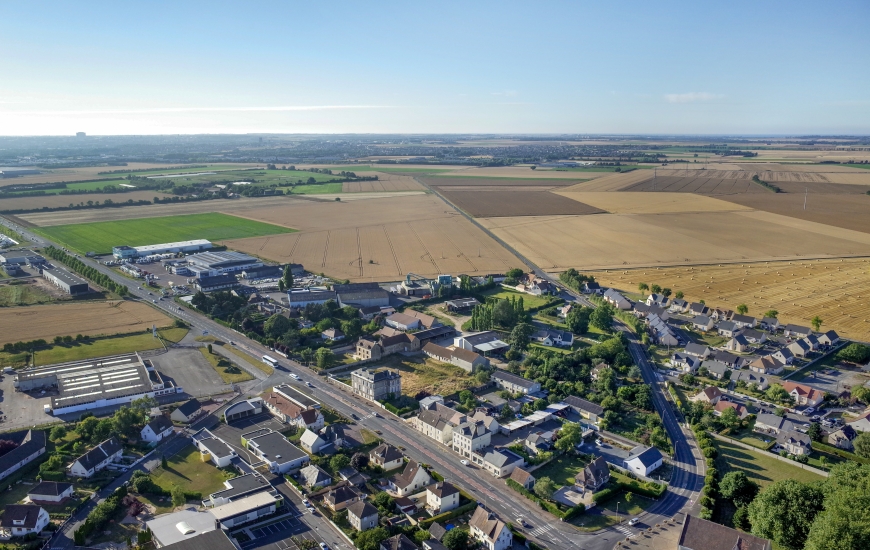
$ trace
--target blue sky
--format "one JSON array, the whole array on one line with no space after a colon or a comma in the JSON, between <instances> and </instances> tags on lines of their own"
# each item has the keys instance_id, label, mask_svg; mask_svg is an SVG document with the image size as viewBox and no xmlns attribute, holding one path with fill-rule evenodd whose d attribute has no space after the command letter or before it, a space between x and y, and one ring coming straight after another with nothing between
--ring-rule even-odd
<instances>
[{"instance_id":1,"label":"blue sky","mask_svg":"<svg viewBox=\"0 0 870 550\"><path fill-rule=\"evenodd\" d=\"M0 135L88 134L413 132L735 134L870 134L870 4L865 0L835 2L296 2L4 2L0 6Z\"/></svg>"}]
</instances>

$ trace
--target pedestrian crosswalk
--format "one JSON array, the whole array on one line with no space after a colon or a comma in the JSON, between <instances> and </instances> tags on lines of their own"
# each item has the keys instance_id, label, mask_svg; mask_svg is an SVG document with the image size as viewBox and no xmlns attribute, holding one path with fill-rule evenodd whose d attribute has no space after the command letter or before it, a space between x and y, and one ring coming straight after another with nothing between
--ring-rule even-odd
<instances>
[{"instance_id":1,"label":"pedestrian crosswalk","mask_svg":"<svg viewBox=\"0 0 870 550\"><path fill-rule=\"evenodd\" d=\"M614 526L614 529L628 536L632 536L634 534L632 530L628 527L620 524Z\"/></svg>"},{"instance_id":2,"label":"pedestrian crosswalk","mask_svg":"<svg viewBox=\"0 0 870 550\"><path fill-rule=\"evenodd\" d=\"M539 537L546 533L548 531L554 528L551 524L547 524L540 527L533 529L530 533L532 536Z\"/></svg>"}]
</instances>

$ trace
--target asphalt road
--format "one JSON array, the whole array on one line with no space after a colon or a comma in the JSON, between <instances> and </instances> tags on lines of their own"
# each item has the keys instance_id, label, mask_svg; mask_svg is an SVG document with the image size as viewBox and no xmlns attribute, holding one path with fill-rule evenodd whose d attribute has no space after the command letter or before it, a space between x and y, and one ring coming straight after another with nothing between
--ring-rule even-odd
<instances>
[{"instance_id":1,"label":"asphalt road","mask_svg":"<svg viewBox=\"0 0 870 550\"><path fill-rule=\"evenodd\" d=\"M461 485L504 521L515 522L519 516L532 526L524 531L530 539L551 549L573 549L579 547L591 550L611 549L617 541L638 531L624 524L591 534L581 533L572 526L556 521L529 500L520 497L488 473L474 467L466 467L459 464L460 457L441 445L426 439L409 425L379 408L348 393L341 388L327 384L309 369L285 358L280 363L300 376L303 382L312 382L316 387L308 390L319 401L345 415L357 414L362 426L373 431L380 430L390 443L403 445L407 456L431 466L446 478ZM703 461L695 457L689 443L689 437L682 430L655 380L651 365L647 362L640 344L633 340L629 350L644 372L644 379L653 389L654 402L664 421L665 428L674 443L676 452L671 490L646 513L640 516L641 522L637 527L642 529L693 505L704 476L699 476ZM155 306L190 323L194 330L207 330L212 336L233 343L256 358L269 353L269 349L242 335L176 304L170 300L157 300ZM116 282L127 286L131 296L151 303L155 297L146 289L138 290L139 284L81 255L80 260L106 274ZM247 394L257 394L266 387L279 383L289 383L302 386L280 369L269 376L254 368L249 372L259 381L247 385ZM53 243L1 218L3 223L29 239L49 245ZM588 306L594 305L580 295L564 289L564 294ZM71 531L69 525L61 539L70 543L58 547L67 548L71 545ZM127 472L112 484L111 489L129 479L131 472ZM536 273L562 286L540 269ZM83 510L76 517L87 517Z\"/></svg>"}]
</instances>

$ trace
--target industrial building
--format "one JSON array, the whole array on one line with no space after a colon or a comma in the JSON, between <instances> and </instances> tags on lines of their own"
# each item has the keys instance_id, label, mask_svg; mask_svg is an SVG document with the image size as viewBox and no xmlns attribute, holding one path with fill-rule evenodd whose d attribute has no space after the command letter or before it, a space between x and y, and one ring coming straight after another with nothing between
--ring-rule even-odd
<instances>
[{"instance_id":1,"label":"industrial building","mask_svg":"<svg viewBox=\"0 0 870 550\"><path fill-rule=\"evenodd\" d=\"M194 280L194 286L196 290L208 293L223 290L230 290L238 287L241 285L234 275L216 275L214 276L205 276L199 277Z\"/></svg>"},{"instance_id":2,"label":"industrial building","mask_svg":"<svg viewBox=\"0 0 870 550\"><path fill-rule=\"evenodd\" d=\"M42 256L31 250L19 250L15 251L8 251L0 254L0 263L7 264L26 265L30 267L39 267L47 263L46 259Z\"/></svg>"},{"instance_id":3,"label":"industrial building","mask_svg":"<svg viewBox=\"0 0 870 550\"><path fill-rule=\"evenodd\" d=\"M200 277L213 276L232 273L236 272L241 273L247 269L252 268L261 267L265 264L259 259L239 252L225 251L227 252L206 252L194 254L187 258L189 269Z\"/></svg>"},{"instance_id":4,"label":"industrial building","mask_svg":"<svg viewBox=\"0 0 870 550\"><path fill-rule=\"evenodd\" d=\"M385 306L390 306L390 300L389 292L381 288L377 283L359 283L339 284L333 285L333 290L336 294L338 303L342 307L350 305L356 307Z\"/></svg>"},{"instance_id":5,"label":"industrial building","mask_svg":"<svg viewBox=\"0 0 870 550\"><path fill-rule=\"evenodd\" d=\"M138 353L47 366L20 371L14 378L15 391L27 391L56 388L58 395L51 397L51 405L46 405L46 412L58 415L127 403L139 398L182 393L184 389L164 381L151 360L141 358Z\"/></svg>"},{"instance_id":6,"label":"industrial building","mask_svg":"<svg viewBox=\"0 0 870 550\"><path fill-rule=\"evenodd\" d=\"M288 292L288 306L292 308L303 308L310 304L323 304L330 300L336 300L336 294L334 291L311 289L297 289Z\"/></svg>"},{"instance_id":7,"label":"industrial building","mask_svg":"<svg viewBox=\"0 0 870 550\"><path fill-rule=\"evenodd\" d=\"M58 268L43 268L41 272L43 277L57 287L74 296L91 292L87 281L65 270Z\"/></svg>"},{"instance_id":8,"label":"industrial building","mask_svg":"<svg viewBox=\"0 0 870 550\"><path fill-rule=\"evenodd\" d=\"M270 472L284 474L292 471L296 471L308 465L310 461L309 455L294 445L282 434L268 429L264 429L252 434L245 434L241 437L246 443L247 449L252 452L269 467Z\"/></svg>"},{"instance_id":9,"label":"industrial building","mask_svg":"<svg viewBox=\"0 0 870 550\"><path fill-rule=\"evenodd\" d=\"M203 506L208 507L213 507L218 506L262 492L266 492L276 497L280 496L278 492L260 473L250 473L223 481L225 489L210 494L208 498L203 501Z\"/></svg>"},{"instance_id":10,"label":"industrial building","mask_svg":"<svg viewBox=\"0 0 870 550\"><path fill-rule=\"evenodd\" d=\"M113 247L113 256L118 259L129 259L157 254L174 253L193 253L211 249L213 246L210 241L203 239L159 244L132 247L124 245Z\"/></svg>"}]
</instances>

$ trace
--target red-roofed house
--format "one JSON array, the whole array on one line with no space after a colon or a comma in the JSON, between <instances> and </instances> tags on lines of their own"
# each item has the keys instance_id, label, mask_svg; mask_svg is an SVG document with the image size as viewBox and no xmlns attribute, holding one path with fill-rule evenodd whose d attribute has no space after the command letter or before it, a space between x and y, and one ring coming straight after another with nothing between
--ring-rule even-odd
<instances>
[{"instance_id":1,"label":"red-roofed house","mask_svg":"<svg viewBox=\"0 0 870 550\"><path fill-rule=\"evenodd\" d=\"M785 381L782 385L785 390L791 395L796 404L801 405L817 406L824 400L824 393L806 385L796 383L789 381Z\"/></svg>"}]
</instances>

